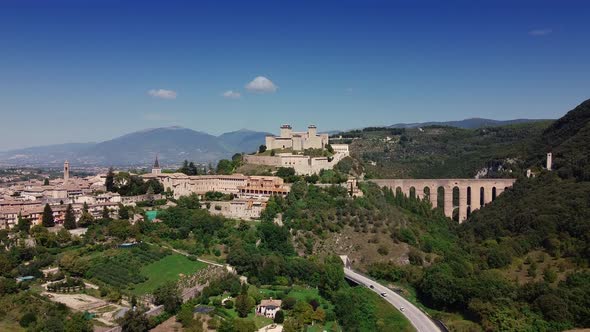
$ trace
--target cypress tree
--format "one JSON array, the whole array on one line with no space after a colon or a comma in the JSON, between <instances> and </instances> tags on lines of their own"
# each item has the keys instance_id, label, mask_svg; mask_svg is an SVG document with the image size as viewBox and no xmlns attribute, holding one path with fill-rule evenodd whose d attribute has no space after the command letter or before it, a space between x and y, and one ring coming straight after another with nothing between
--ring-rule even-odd
<instances>
[{"instance_id":1,"label":"cypress tree","mask_svg":"<svg viewBox=\"0 0 590 332\"><path fill-rule=\"evenodd\" d=\"M94 217L87 211L86 212L82 212L82 214L79 220L78 221L78 226L81 227L86 227L90 226L93 222L94 221Z\"/></svg>"},{"instance_id":2,"label":"cypress tree","mask_svg":"<svg viewBox=\"0 0 590 332\"><path fill-rule=\"evenodd\" d=\"M120 203L119 204L119 209L118 216L119 214L119 219L124 220L128 220L130 216L129 213L129 211L127 207Z\"/></svg>"},{"instance_id":3,"label":"cypress tree","mask_svg":"<svg viewBox=\"0 0 590 332\"><path fill-rule=\"evenodd\" d=\"M68 204L65 215L64 222L64 228L70 230L68 229L73 229L77 228L75 217L75 215L71 204Z\"/></svg>"},{"instance_id":4,"label":"cypress tree","mask_svg":"<svg viewBox=\"0 0 590 332\"><path fill-rule=\"evenodd\" d=\"M105 181L105 186L107 191L110 192L114 192L114 172L112 167L110 168L109 168Z\"/></svg>"},{"instance_id":5,"label":"cypress tree","mask_svg":"<svg viewBox=\"0 0 590 332\"><path fill-rule=\"evenodd\" d=\"M53 216L53 212L49 204L46 204L44 208L43 214L42 217L42 225L45 227L51 227L55 226L55 221Z\"/></svg>"},{"instance_id":6,"label":"cypress tree","mask_svg":"<svg viewBox=\"0 0 590 332\"><path fill-rule=\"evenodd\" d=\"M18 231L26 232L27 233L29 232L31 223L30 220L23 218L21 213L18 214L18 218L17 227Z\"/></svg>"},{"instance_id":7,"label":"cypress tree","mask_svg":"<svg viewBox=\"0 0 590 332\"><path fill-rule=\"evenodd\" d=\"M194 163L195 162L190 162L188 166L188 170L187 175L197 175L197 169Z\"/></svg>"},{"instance_id":8,"label":"cypress tree","mask_svg":"<svg viewBox=\"0 0 590 332\"><path fill-rule=\"evenodd\" d=\"M110 219L110 212L109 210L105 205L102 212L102 219Z\"/></svg>"}]
</instances>

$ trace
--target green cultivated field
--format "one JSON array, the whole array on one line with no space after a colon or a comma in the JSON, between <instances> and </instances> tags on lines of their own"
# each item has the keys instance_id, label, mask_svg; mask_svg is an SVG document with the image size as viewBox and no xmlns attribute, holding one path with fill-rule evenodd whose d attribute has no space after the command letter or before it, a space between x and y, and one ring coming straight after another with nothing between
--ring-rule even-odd
<instances>
[{"instance_id":1,"label":"green cultivated field","mask_svg":"<svg viewBox=\"0 0 590 332\"><path fill-rule=\"evenodd\" d=\"M178 280L180 274L188 275L192 274L205 267L206 267L206 264L198 261L192 261L180 254L172 254L141 268L140 274L148 278L145 282L135 285L132 291L135 294L143 294L152 292L156 288L167 281L171 281Z\"/></svg>"}]
</instances>

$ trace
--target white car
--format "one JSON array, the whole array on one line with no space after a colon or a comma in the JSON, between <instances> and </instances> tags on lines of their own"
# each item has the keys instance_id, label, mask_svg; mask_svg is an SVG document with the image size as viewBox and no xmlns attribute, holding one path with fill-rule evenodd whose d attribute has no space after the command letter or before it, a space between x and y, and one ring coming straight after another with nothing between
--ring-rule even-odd
<instances>
[{"instance_id":1,"label":"white car","mask_svg":"<svg viewBox=\"0 0 590 332\"><path fill-rule=\"evenodd\" d=\"M405 309L402 305L402 307L400 307L400 311L403 312L405 311Z\"/></svg>"}]
</instances>

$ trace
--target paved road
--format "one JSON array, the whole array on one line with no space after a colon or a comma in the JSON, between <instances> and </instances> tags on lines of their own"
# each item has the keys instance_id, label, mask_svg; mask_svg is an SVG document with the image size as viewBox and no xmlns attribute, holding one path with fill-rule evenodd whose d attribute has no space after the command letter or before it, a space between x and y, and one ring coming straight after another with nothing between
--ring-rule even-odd
<instances>
[{"instance_id":1,"label":"paved road","mask_svg":"<svg viewBox=\"0 0 590 332\"><path fill-rule=\"evenodd\" d=\"M368 287L372 284L374 288L368 288L379 294L384 293L387 295L383 298L399 310L402 307L404 307L403 315L408 319L418 332L440 332L441 330L428 316L417 307L400 295L386 287L379 284L375 281L355 272L348 268L344 268L345 275L348 279Z\"/></svg>"}]
</instances>

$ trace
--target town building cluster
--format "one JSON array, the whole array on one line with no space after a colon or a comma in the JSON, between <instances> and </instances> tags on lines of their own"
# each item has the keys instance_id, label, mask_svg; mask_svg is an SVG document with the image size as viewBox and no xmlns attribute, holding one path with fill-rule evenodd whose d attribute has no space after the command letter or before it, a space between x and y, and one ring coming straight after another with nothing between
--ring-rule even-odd
<instances>
[{"instance_id":1,"label":"town building cluster","mask_svg":"<svg viewBox=\"0 0 590 332\"><path fill-rule=\"evenodd\" d=\"M70 163L65 161L63 171L63 178L55 179L46 182L42 180L13 181L7 181L0 186L0 228L8 229L13 227L17 224L19 215L24 219L30 220L33 225L41 223L44 207L48 203L51 207L56 224L63 223L67 206L71 204L77 220L82 215L84 204L88 205L88 212L96 218L100 218L105 207L113 217L118 213L119 204L132 205L139 201L146 200L146 195L123 197L117 193L106 192L105 184L106 174L100 174L84 177L70 177ZM159 195L152 195L154 199L162 198Z\"/></svg>"},{"instance_id":2,"label":"town building cluster","mask_svg":"<svg viewBox=\"0 0 590 332\"><path fill-rule=\"evenodd\" d=\"M120 205L130 205L149 199L144 195L129 197L106 191L105 185L106 173L84 177L70 177L70 163L65 161L63 171L63 178L52 180L48 183L40 180L16 181L12 178L5 182L0 182L0 228L12 228L17 224L19 215L35 224L41 224L45 204L51 205L56 223L63 222L67 206L71 204L77 219L82 215L84 205L88 206L88 212L96 218L100 218L106 208L113 216L117 214ZM285 183L282 178L274 176L249 176L241 174L223 175L186 175L182 173L163 173L157 157L151 172L141 176L145 180L155 179L163 185L165 191L171 193L174 198L196 194L201 200L202 208L208 209L211 213L239 219L257 219L265 208L268 200L273 196L286 196L290 191L290 185ZM348 144L329 144L328 134L318 134L316 126L309 125L307 132L293 132L291 125L282 125L279 136L266 136L266 149L282 151L271 155L244 155L244 163L294 168L296 173L307 175L318 173L324 169L331 169L341 160L349 155ZM327 151L329 146L330 152L321 156L312 156L304 153L310 149ZM220 193L224 195L222 199L213 200L207 197L207 193ZM162 195L151 195L150 199L161 199ZM347 188L357 188L351 183L346 183Z\"/></svg>"},{"instance_id":3,"label":"town building cluster","mask_svg":"<svg viewBox=\"0 0 590 332\"><path fill-rule=\"evenodd\" d=\"M151 173L142 176L145 180L156 179L163 185L164 190L172 192L174 198L196 194L202 199L201 205L213 214L220 214L229 218L248 219L257 219L264 209L269 198L273 196L286 196L290 191L290 185L284 183L282 178L274 176L247 176L242 174L222 175L195 175L191 176L181 173L162 173L157 159ZM214 192L221 193L230 198L229 200L211 201L206 201L206 194Z\"/></svg>"}]
</instances>

